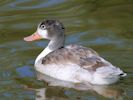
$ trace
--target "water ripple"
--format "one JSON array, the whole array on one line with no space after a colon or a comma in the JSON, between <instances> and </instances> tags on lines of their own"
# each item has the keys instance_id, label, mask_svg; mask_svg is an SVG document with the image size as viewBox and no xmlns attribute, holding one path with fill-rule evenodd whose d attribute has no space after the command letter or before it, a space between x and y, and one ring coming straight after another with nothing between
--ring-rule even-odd
<instances>
[{"instance_id":1,"label":"water ripple","mask_svg":"<svg viewBox=\"0 0 133 100\"><path fill-rule=\"evenodd\" d=\"M31 43L27 43L22 40L23 37L36 30L37 23L46 18L52 18L61 20L66 28L66 33L67 37L66 40L66 44L72 44L70 43L79 44L92 48L105 58L109 59L114 65L119 66L128 73L128 75L125 80L122 80L120 85L121 87L125 86L127 90L127 95L133 95L132 87L133 67L132 68L133 50L133 37L132 33L133 33L132 13L132 9L133 1L131 0L111 0L113 1L105 0L1 0L0 7L0 38L0 62L1 60L0 67L0 86L1 84L0 91L2 100L10 100L11 96L13 100L15 100L17 95L17 100L24 99L35 99L35 93L28 94L27 90L22 90L20 83L18 84L14 81L14 77L18 77L25 78L30 77L30 79L35 78L34 70L33 65L34 65L34 61L38 54L44 49L48 42L44 41L33 42ZM74 93L70 89L64 96L70 97L81 94ZM83 92L83 98L92 99L99 97L100 96L92 96L89 92L90 96L88 98L88 91L86 97ZM52 91L50 95L54 95L57 91L55 86L55 92ZM24 83L28 83L30 87L32 83L26 80ZM62 93L66 93L59 90L58 91ZM15 88L10 88L13 86Z\"/></svg>"},{"instance_id":2,"label":"water ripple","mask_svg":"<svg viewBox=\"0 0 133 100\"><path fill-rule=\"evenodd\" d=\"M40 2L31 0L16 0L16 1L9 4L9 7L12 7L16 9L22 9L20 10L29 9L34 9L43 8L50 7L55 5L60 4L65 2L65 0L49 0L45 1L41 0ZM35 3L32 5L30 5L30 3Z\"/></svg>"}]
</instances>

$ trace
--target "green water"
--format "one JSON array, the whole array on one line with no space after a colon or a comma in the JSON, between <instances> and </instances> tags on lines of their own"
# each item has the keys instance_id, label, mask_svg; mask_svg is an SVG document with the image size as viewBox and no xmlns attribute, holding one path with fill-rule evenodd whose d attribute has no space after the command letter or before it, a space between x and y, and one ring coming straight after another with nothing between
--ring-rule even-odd
<instances>
[{"instance_id":1,"label":"green water","mask_svg":"<svg viewBox=\"0 0 133 100\"><path fill-rule=\"evenodd\" d=\"M133 37L133 0L0 0L0 100L108 100L111 98L118 100L133 100ZM41 21L46 18L50 18L59 19L63 23L66 28L66 34L67 36L66 40L66 44L74 43L83 45L92 48L97 51L100 55L110 61L114 65L118 66L122 69L128 74L127 77L121 80L116 84L105 88L101 87L93 87L92 89L84 90L83 87L85 86L79 86L79 85L67 87L63 86L51 86L45 81L38 81L36 76L37 74L34 69L34 61L37 56L43 49L47 45L48 41L38 41L30 43L23 42L23 37L32 34L36 30L37 24Z\"/></svg>"}]
</instances>

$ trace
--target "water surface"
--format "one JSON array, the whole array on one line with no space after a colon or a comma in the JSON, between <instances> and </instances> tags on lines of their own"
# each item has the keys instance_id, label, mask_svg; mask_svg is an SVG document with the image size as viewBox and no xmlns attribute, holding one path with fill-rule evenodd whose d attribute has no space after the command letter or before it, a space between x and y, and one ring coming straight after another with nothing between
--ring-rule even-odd
<instances>
[{"instance_id":1,"label":"water surface","mask_svg":"<svg viewBox=\"0 0 133 100\"><path fill-rule=\"evenodd\" d=\"M50 100L53 98L55 100L107 100L112 98L115 99L132 100L133 94L133 85L132 87L133 79L133 42L133 19L133 9L132 11L133 4L133 0L91 0L44 0L3 0L0 4L0 96L0 100L38 100L43 96ZM94 87L91 89L85 90L76 84L76 87L70 84L70 87L60 86L52 86L47 84L47 82L38 81L36 75L37 75L34 69L34 61L37 56L43 49L47 45L48 41L38 41L30 43L23 42L23 37L32 34L36 29L38 23L44 19L48 18L58 19L63 23L66 28L66 33L67 37L66 40L66 44L74 43L83 45L92 48L97 51L100 55L108 60L125 71L128 75L126 78L121 80L116 84L110 87L105 88L101 87ZM46 95L40 95L38 91L43 91L41 92ZM115 94L110 96L109 94ZM114 88L113 92L109 92L113 90Z\"/></svg>"}]
</instances>

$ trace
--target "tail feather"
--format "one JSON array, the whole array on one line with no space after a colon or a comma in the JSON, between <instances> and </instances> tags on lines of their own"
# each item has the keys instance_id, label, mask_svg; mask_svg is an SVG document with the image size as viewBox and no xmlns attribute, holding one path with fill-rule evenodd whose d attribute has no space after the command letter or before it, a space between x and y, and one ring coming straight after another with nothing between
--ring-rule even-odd
<instances>
[{"instance_id":1,"label":"tail feather","mask_svg":"<svg viewBox=\"0 0 133 100\"><path fill-rule=\"evenodd\" d=\"M106 77L112 77L117 76L124 77L128 74L125 73L119 68L112 66L108 66L106 67L102 67L97 69L97 73L100 74L101 74Z\"/></svg>"},{"instance_id":2,"label":"tail feather","mask_svg":"<svg viewBox=\"0 0 133 100\"><path fill-rule=\"evenodd\" d=\"M119 74L120 77L125 77L127 74L123 72L124 73Z\"/></svg>"}]
</instances>

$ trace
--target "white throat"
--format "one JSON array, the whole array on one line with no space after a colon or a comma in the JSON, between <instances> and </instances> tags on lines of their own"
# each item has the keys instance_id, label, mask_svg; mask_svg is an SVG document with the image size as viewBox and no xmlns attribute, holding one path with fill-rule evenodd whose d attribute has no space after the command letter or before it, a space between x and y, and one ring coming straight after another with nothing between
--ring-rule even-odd
<instances>
[{"instance_id":1,"label":"white throat","mask_svg":"<svg viewBox=\"0 0 133 100\"><path fill-rule=\"evenodd\" d=\"M54 50L50 50L48 46L38 55L38 56L35 61L35 66L39 61L40 60L48 54Z\"/></svg>"}]
</instances>

